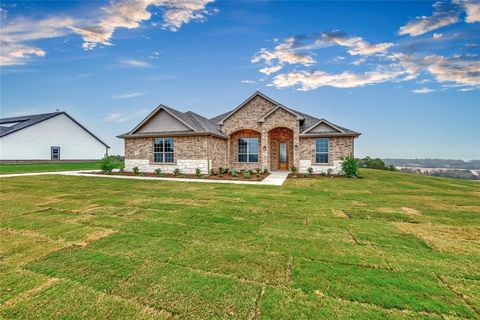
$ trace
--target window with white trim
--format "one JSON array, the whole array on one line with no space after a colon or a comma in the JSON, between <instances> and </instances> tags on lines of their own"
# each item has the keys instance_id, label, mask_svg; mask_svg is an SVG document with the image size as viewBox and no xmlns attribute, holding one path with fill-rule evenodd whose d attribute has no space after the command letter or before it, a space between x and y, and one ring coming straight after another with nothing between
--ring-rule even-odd
<instances>
[{"instance_id":1,"label":"window with white trim","mask_svg":"<svg viewBox=\"0 0 480 320\"><path fill-rule=\"evenodd\" d=\"M238 141L238 162L258 162L258 138L239 138Z\"/></svg>"},{"instance_id":2,"label":"window with white trim","mask_svg":"<svg viewBox=\"0 0 480 320\"><path fill-rule=\"evenodd\" d=\"M159 163L173 163L174 161L174 139L172 138L156 138L155 140L154 138L153 153L153 161Z\"/></svg>"},{"instance_id":3,"label":"window with white trim","mask_svg":"<svg viewBox=\"0 0 480 320\"><path fill-rule=\"evenodd\" d=\"M329 139L327 138L318 138L320 139L316 139L316 163L328 163L329 161L329 154L328 156L329 150Z\"/></svg>"}]
</instances>

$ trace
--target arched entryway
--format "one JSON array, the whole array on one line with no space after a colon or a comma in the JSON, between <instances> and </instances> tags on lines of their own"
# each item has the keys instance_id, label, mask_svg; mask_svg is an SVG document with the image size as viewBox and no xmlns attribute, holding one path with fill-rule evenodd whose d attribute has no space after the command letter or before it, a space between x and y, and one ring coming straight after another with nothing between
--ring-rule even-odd
<instances>
[{"instance_id":1,"label":"arched entryway","mask_svg":"<svg viewBox=\"0 0 480 320\"><path fill-rule=\"evenodd\" d=\"M277 170L288 170L292 167L293 163L293 130L283 127L278 127L273 129L268 132L269 141L270 157L270 170L274 171Z\"/></svg>"}]
</instances>

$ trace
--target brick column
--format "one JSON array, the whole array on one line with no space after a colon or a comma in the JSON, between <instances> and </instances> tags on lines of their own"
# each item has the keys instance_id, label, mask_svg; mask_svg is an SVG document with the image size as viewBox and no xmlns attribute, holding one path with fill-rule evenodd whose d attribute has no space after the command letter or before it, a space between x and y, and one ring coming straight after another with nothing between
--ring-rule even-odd
<instances>
[{"instance_id":1,"label":"brick column","mask_svg":"<svg viewBox=\"0 0 480 320\"><path fill-rule=\"evenodd\" d=\"M300 146L299 133L298 124L296 130L293 131L293 165L298 169L300 164L299 159L300 161Z\"/></svg>"},{"instance_id":2,"label":"brick column","mask_svg":"<svg viewBox=\"0 0 480 320\"><path fill-rule=\"evenodd\" d=\"M268 135L268 131L264 128L262 128L261 131L261 153L262 157L261 161L262 165L262 169L268 168L266 169L270 170L269 164L270 152Z\"/></svg>"}]
</instances>

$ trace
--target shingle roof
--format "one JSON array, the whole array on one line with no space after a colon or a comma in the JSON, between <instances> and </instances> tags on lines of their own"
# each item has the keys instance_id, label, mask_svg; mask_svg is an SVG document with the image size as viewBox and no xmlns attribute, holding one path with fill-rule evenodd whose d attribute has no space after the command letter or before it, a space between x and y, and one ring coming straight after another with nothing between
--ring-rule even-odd
<instances>
[{"instance_id":1,"label":"shingle roof","mask_svg":"<svg viewBox=\"0 0 480 320\"><path fill-rule=\"evenodd\" d=\"M17 117L3 118L0 119L0 127L0 138L26 128L59 115L63 114L69 118L84 130L97 140L108 148L111 148L100 139L64 111L57 112L22 116ZM9 127L4 125L9 124Z\"/></svg>"},{"instance_id":2,"label":"shingle roof","mask_svg":"<svg viewBox=\"0 0 480 320\"><path fill-rule=\"evenodd\" d=\"M159 106L138 125L129 132L121 135L118 137L139 136L141 135L134 132L159 111L163 109L176 117L183 122L193 130L193 132L187 133L178 132L178 134L187 134L191 135L196 133L201 134L209 133L226 138L229 138L221 131L221 122L227 118L237 110L239 109L249 101L258 95L267 99L276 105L288 110L295 114L304 118L299 120L300 122L300 134L303 134L305 131L321 121L324 120L284 106L278 103L274 100L257 91L240 105L229 111L209 119L191 111L181 112L175 109L162 105ZM344 131L341 134L343 135L359 135L359 133L349 129L339 126L327 121L329 123ZM143 134L151 135L156 134L152 132Z\"/></svg>"}]
</instances>

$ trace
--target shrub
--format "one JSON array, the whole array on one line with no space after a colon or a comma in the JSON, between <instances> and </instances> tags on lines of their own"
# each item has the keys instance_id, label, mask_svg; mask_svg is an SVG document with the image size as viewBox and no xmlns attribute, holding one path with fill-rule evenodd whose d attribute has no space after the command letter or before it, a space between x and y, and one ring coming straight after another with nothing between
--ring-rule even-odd
<instances>
[{"instance_id":1,"label":"shrub","mask_svg":"<svg viewBox=\"0 0 480 320\"><path fill-rule=\"evenodd\" d=\"M258 176L261 172L261 168L256 168L255 171Z\"/></svg>"},{"instance_id":2,"label":"shrub","mask_svg":"<svg viewBox=\"0 0 480 320\"><path fill-rule=\"evenodd\" d=\"M140 172L139 168L136 166L132 168L132 172L135 174L139 174Z\"/></svg>"},{"instance_id":3,"label":"shrub","mask_svg":"<svg viewBox=\"0 0 480 320\"><path fill-rule=\"evenodd\" d=\"M268 174L269 172L267 168L266 167L263 171L263 174Z\"/></svg>"},{"instance_id":4,"label":"shrub","mask_svg":"<svg viewBox=\"0 0 480 320\"><path fill-rule=\"evenodd\" d=\"M251 175L249 170L244 170L243 173L243 177L247 179L249 179Z\"/></svg>"},{"instance_id":5,"label":"shrub","mask_svg":"<svg viewBox=\"0 0 480 320\"><path fill-rule=\"evenodd\" d=\"M117 168L117 162L115 161L110 157L106 155L102 158L101 167L101 169L103 173L107 173L107 174L112 172L112 170Z\"/></svg>"},{"instance_id":6,"label":"shrub","mask_svg":"<svg viewBox=\"0 0 480 320\"><path fill-rule=\"evenodd\" d=\"M329 168L327 171L327 175L329 176L333 175L333 169Z\"/></svg>"},{"instance_id":7,"label":"shrub","mask_svg":"<svg viewBox=\"0 0 480 320\"><path fill-rule=\"evenodd\" d=\"M181 173L179 168L175 168L173 172L175 176L181 175L179 174Z\"/></svg>"},{"instance_id":8,"label":"shrub","mask_svg":"<svg viewBox=\"0 0 480 320\"><path fill-rule=\"evenodd\" d=\"M298 173L298 168L296 166L292 166L291 169L292 174L295 175Z\"/></svg>"},{"instance_id":9,"label":"shrub","mask_svg":"<svg viewBox=\"0 0 480 320\"><path fill-rule=\"evenodd\" d=\"M199 177L201 176L201 172L200 168L196 168L195 171L196 176Z\"/></svg>"},{"instance_id":10,"label":"shrub","mask_svg":"<svg viewBox=\"0 0 480 320\"><path fill-rule=\"evenodd\" d=\"M215 175L216 174L215 169L211 168L213 169L210 169L210 175Z\"/></svg>"},{"instance_id":11,"label":"shrub","mask_svg":"<svg viewBox=\"0 0 480 320\"><path fill-rule=\"evenodd\" d=\"M223 167L219 167L218 172L220 174L224 174L224 168Z\"/></svg>"},{"instance_id":12,"label":"shrub","mask_svg":"<svg viewBox=\"0 0 480 320\"><path fill-rule=\"evenodd\" d=\"M238 175L238 174L237 170L233 169L231 172L231 176L233 177L237 177Z\"/></svg>"},{"instance_id":13,"label":"shrub","mask_svg":"<svg viewBox=\"0 0 480 320\"><path fill-rule=\"evenodd\" d=\"M256 177L260 177L260 172L257 172L255 173Z\"/></svg>"},{"instance_id":14,"label":"shrub","mask_svg":"<svg viewBox=\"0 0 480 320\"><path fill-rule=\"evenodd\" d=\"M158 168L154 170L155 175L161 176L162 174L162 170L159 168Z\"/></svg>"},{"instance_id":15,"label":"shrub","mask_svg":"<svg viewBox=\"0 0 480 320\"><path fill-rule=\"evenodd\" d=\"M313 169L314 168L310 167L307 169L309 174L313 174Z\"/></svg>"},{"instance_id":16,"label":"shrub","mask_svg":"<svg viewBox=\"0 0 480 320\"><path fill-rule=\"evenodd\" d=\"M356 159L352 156L347 156L349 157L345 157L342 162L342 171L349 177L357 177L358 173L358 164Z\"/></svg>"},{"instance_id":17,"label":"shrub","mask_svg":"<svg viewBox=\"0 0 480 320\"><path fill-rule=\"evenodd\" d=\"M311 174L309 173L304 173L303 175L305 178L309 176Z\"/></svg>"}]
</instances>

